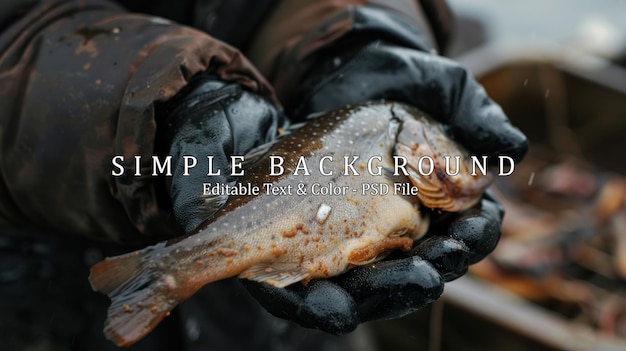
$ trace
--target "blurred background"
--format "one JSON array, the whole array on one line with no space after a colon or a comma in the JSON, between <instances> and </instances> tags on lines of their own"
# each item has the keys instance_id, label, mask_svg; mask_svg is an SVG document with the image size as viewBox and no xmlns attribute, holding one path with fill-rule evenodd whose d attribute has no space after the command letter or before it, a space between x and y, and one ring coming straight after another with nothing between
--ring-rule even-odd
<instances>
[{"instance_id":1,"label":"blurred background","mask_svg":"<svg viewBox=\"0 0 626 351\"><path fill-rule=\"evenodd\" d=\"M506 0L447 0L457 17L457 34L447 54L469 67L514 123L526 133L531 141L529 154L510 177L498 179L492 190L507 210L502 238L495 251L489 258L471 268L468 275L447 285L443 299L427 309L399 320L369 324L381 349L424 350L626 350L626 0Z\"/></svg>"},{"instance_id":2,"label":"blurred background","mask_svg":"<svg viewBox=\"0 0 626 351\"><path fill-rule=\"evenodd\" d=\"M552 0L548 1L534 0L510 0L506 1L488 0L446 0L457 16L457 36L450 55L457 55L462 51L480 45L498 46L503 49L510 49L529 45L548 49L573 48L589 53L607 57L623 55L626 41L626 1L620 0ZM472 31L482 33L482 43L473 39ZM464 44L470 41L472 45Z\"/></svg>"}]
</instances>

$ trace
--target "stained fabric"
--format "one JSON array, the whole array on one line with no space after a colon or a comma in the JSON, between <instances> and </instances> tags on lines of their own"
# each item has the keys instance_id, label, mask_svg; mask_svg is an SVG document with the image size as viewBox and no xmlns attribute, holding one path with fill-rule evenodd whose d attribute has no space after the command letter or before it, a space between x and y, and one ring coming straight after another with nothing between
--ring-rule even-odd
<instances>
[{"instance_id":1,"label":"stained fabric","mask_svg":"<svg viewBox=\"0 0 626 351\"><path fill-rule=\"evenodd\" d=\"M196 73L207 72L227 81L235 82L279 104L273 89L263 76L241 52L205 32L158 17L133 13L109 1L11 0L3 2L0 41L0 163L0 221L14 225L52 229L105 241L132 244L144 243L182 234L181 228L174 219L162 186L164 182L150 174L156 126L154 118L156 105L173 97ZM253 16L255 25L243 28L243 32L249 32L252 43L247 51L273 84L279 84L281 98L287 99L304 67L309 54L333 42L360 25L353 7L359 5L381 6L382 1L282 1L271 4L266 1L253 6L243 2L204 1L176 3L133 0L127 3L134 10L165 14L170 12L181 21L227 37L232 24ZM388 7L397 12L411 8L407 20L427 29L417 3L405 0ZM125 176L112 177L112 156L124 156ZM141 176L135 176L134 156L141 156ZM219 22L209 19L222 14Z\"/></svg>"},{"instance_id":2,"label":"stained fabric","mask_svg":"<svg viewBox=\"0 0 626 351\"><path fill-rule=\"evenodd\" d=\"M75 1L60 3L45 2L39 5L0 36L0 109L4 112L0 117L0 219L15 225L31 225L123 243L138 243L182 233L158 193L157 180L149 171L154 153L155 121L155 105L172 97L198 72L208 72L225 81L237 82L249 90L275 101L272 88L240 52L200 31L159 18L127 13L118 6L102 1ZM125 177L113 177L111 160L114 155L124 156L128 170ZM135 176L134 156L142 156L141 176Z\"/></svg>"}]
</instances>

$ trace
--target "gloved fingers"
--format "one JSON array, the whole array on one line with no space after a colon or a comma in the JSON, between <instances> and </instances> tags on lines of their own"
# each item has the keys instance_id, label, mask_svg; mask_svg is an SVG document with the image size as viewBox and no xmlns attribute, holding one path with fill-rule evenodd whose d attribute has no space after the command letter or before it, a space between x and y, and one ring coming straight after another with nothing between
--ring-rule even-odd
<instances>
[{"instance_id":1,"label":"gloved fingers","mask_svg":"<svg viewBox=\"0 0 626 351\"><path fill-rule=\"evenodd\" d=\"M467 272L469 265L470 251L464 243L458 240L443 236L432 236L420 242L410 251L410 255L419 257L429 262L441 275L446 282L454 280L462 276Z\"/></svg>"},{"instance_id":2,"label":"gloved fingers","mask_svg":"<svg viewBox=\"0 0 626 351\"><path fill-rule=\"evenodd\" d=\"M299 93L296 93L298 105L290 111L296 116L301 116L309 113L332 110L348 104L356 104L377 99L388 99L407 103L415 106L449 126L452 133L460 142L472 152L484 155L509 155L517 162L525 155L528 145L526 137L512 125L500 107L488 97L481 85L474 79L469 71L454 61L425 52L375 42L356 50L352 48L341 54L325 57L330 63L319 63L309 74L309 78L302 82Z\"/></svg>"},{"instance_id":3,"label":"gloved fingers","mask_svg":"<svg viewBox=\"0 0 626 351\"><path fill-rule=\"evenodd\" d=\"M330 280L323 279L313 280L306 286L297 283L285 288L276 288L266 284L245 280L241 281L248 290L269 312L278 317L291 320L305 327L317 328L333 334L343 334L354 330L361 322L402 317L415 311L436 300L443 292L444 280L437 270L428 262L416 256L403 259L386 261L367 266L355 268L342 275Z\"/></svg>"},{"instance_id":4,"label":"gloved fingers","mask_svg":"<svg viewBox=\"0 0 626 351\"><path fill-rule=\"evenodd\" d=\"M415 92L414 104L418 107L447 124L455 138L472 152L482 155L506 155L512 157L515 162L519 162L527 152L528 146L527 139L521 131L512 125L500 106L490 99L483 87L478 83L467 69L456 62L445 58L413 50L401 49L394 49L398 55L406 56L417 75L415 84L419 84Z\"/></svg>"},{"instance_id":5,"label":"gloved fingers","mask_svg":"<svg viewBox=\"0 0 626 351\"><path fill-rule=\"evenodd\" d=\"M442 294L445 281L451 281L465 274L469 265L480 260L493 250L499 239L502 216L502 207L487 193L479 205L454 217L450 223L446 235L440 236L434 235L418 243L407 258L384 261L371 265L355 268L331 280L313 280L306 286L298 284L282 289L275 288L269 285L243 280L244 284L266 309L275 316L292 320L303 326L321 329L334 334L340 334L351 331L361 322L375 320L398 318L413 312L436 300Z\"/></svg>"},{"instance_id":6,"label":"gloved fingers","mask_svg":"<svg viewBox=\"0 0 626 351\"><path fill-rule=\"evenodd\" d=\"M413 312L436 300L443 292L444 282L442 277L431 264L416 256L403 259L384 261L371 265L355 268L333 280L351 294L358 306L358 316L361 321L365 321L398 318Z\"/></svg>"},{"instance_id":7,"label":"gloved fingers","mask_svg":"<svg viewBox=\"0 0 626 351\"><path fill-rule=\"evenodd\" d=\"M285 288L277 288L265 283L260 283L249 280L243 279L241 281L247 289L267 311L277 317L293 321L304 327L320 329L329 333L338 335L353 331L360 322L357 312L356 302L348 292L338 285L328 280L323 279L310 281L307 285L297 283Z\"/></svg>"},{"instance_id":8,"label":"gloved fingers","mask_svg":"<svg viewBox=\"0 0 626 351\"><path fill-rule=\"evenodd\" d=\"M465 245L468 251L468 256L469 264L473 264L481 260L494 250L500 238L503 214L503 210L501 206L489 193L486 193L480 203L476 206L464 212L455 215L456 217L450 223L447 230L446 237L460 242Z\"/></svg>"}]
</instances>

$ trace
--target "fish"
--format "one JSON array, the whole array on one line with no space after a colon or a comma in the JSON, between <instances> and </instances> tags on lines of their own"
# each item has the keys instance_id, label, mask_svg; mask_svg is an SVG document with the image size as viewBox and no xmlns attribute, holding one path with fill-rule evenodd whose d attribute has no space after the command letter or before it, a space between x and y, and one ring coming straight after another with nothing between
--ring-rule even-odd
<instances>
[{"instance_id":1,"label":"fish","mask_svg":"<svg viewBox=\"0 0 626 351\"><path fill-rule=\"evenodd\" d=\"M442 125L414 107L400 103L379 101L337 109L318 116L290 129L275 141L251 152L244 163L245 175L237 179L238 183L261 187L268 184L277 189L292 189L290 193L264 192L257 195L227 196L227 200L206 197L207 206L224 205L215 214L187 236L166 241L119 256L107 258L91 267L89 279L93 290L107 294L111 301L104 330L105 336L119 346L130 346L150 332L172 309L209 283L235 276L283 288L295 283L336 276L353 267L365 265L382 259L393 250L408 250L427 230L429 221L424 206L442 211L461 211L475 205L492 180L490 174L472 174L467 152L447 135ZM443 155L463 155L463 160L456 175L443 172ZM270 155L282 157L284 170L280 176L270 175ZM417 159L429 155L434 161L432 173L419 172ZM418 186L417 194L393 191L395 184ZM407 158L406 172L398 169L395 157ZM324 167L308 167L306 176L299 161L303 155L309 165L324 165ZM343 157L359 156L351 170L343 161ZM316 185L345 191L310 192ZM363 185L373 185L390 191L362 191ZM366 165L358 160L371 160L370 168L381 172L366 172Z\"/></svg>"}]
</instances>

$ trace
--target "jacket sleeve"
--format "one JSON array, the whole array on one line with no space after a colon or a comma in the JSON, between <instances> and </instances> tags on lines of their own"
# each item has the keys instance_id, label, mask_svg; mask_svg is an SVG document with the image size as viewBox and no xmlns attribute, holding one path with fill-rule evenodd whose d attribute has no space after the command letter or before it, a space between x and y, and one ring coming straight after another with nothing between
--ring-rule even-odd
<instances>
[{"instance_id":1,"label":"jacket sleeve","mask_svg":"<svg viewBox=\"0 0 626 351\"><path fill-rule=\"evenodd\" d=\"M451 32L452 16L444 0L282 0L274 9L271 15L264 21L246 54L274 86L281 101L288 102L294 89L301 82L302 77L315 61L316 55L326 49L350 40L385 40L404 46L422 49L435 49L441 51L445 48Z\"/></svg>"},{"instance_id":2,"label":"jacket sleeve","mask_svg":"<svg viewBox=\"0 0 626 351\"><path fill-rule=\"evenodd\" d=\"M175 222L161 190L162 179L151 175L156 127L155 106L173 96L198 72L208 72L226 81L233 81L276 102L272 88L240 52L199 31L160 18L129 13L108 1L89 0L57 1L8 0L1 5L7 10L0 19L0 165L0 221L14 225L36 226L106 241L134 244L149 242L183 233ZM125 176L113 177L112 156L124 156ZM135 176L135 156L141 156L141 176Z\"/></svg>"}]
</instances>

